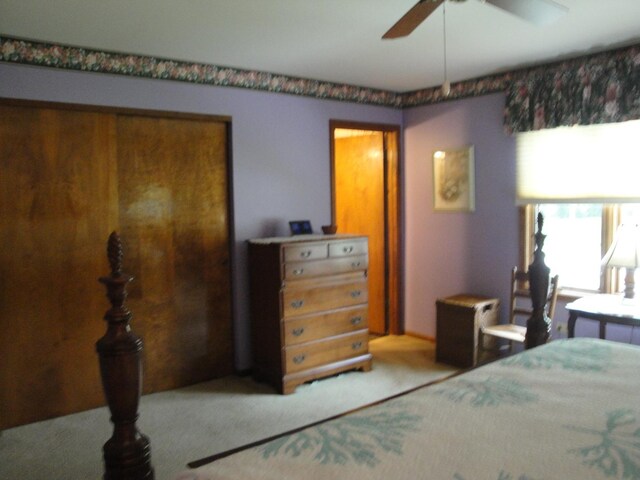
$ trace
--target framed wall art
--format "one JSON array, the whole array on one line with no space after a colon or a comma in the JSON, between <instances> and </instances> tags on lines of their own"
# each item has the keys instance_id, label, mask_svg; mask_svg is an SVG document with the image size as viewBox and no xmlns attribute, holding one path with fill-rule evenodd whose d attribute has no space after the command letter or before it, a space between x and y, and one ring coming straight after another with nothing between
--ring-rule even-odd
<instances>
[{"instance_id":1,"label":"framed wall art","mask_svg":"<svg viewBox=\"0 0 640 480\"><path fill-rule=\"evenodd\" d=\"M474 211L475 207L474 157L474 149L472 145L457 149L439 150L433 153L434 211Z\"/></svg>"}]
</instances>

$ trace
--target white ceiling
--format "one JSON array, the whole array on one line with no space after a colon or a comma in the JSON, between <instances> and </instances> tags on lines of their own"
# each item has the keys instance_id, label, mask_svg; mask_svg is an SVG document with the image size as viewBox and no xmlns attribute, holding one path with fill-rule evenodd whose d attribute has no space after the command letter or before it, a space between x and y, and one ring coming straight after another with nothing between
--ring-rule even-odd
<instances>
[{"instance_id":1,"label":"white ceiling","mask_svg":"<svg viewBox=\"0 0 640 480\"><path fill-rule=\"evenodd\" d=\"M381 36L418 0L0 0L0 34L16 37L126 53L132 53L248 69L402 92L439 85L444 80L442 6L407 38L382 41ZM555 0L571 9L566 16L550 26L538 27L480 0L470 0L460 3L446 2L446 17L448 78L453 82L640 42L640 0Z\"/></svg>"}]
</instances>

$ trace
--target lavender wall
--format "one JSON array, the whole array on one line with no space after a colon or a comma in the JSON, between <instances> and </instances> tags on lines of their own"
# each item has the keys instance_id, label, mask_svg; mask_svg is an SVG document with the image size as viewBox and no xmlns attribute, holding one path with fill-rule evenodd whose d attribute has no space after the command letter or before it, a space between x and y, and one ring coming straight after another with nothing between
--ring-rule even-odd
<instances>
[{"instance_id":1,"label":"lavender wall","mask_svg":"<svg viewBox=\"0 0 640 480\"><path fill-rule=\"evenodd\" d=\"M406 110L404 116L405 175L406 181L406 238L405 319L407 331L430 337L436 336L435 305L436 299L460 293L471 293L500 298L504 306L509 296L510 270L518 261L518 211L515 205L515 142L502 130L503 94L485 96ZM476 208L474 212L441 213L433 211L433 185L432 156L434 151L473 144L475 154ZM506 319L506 307L502 307L503 318Z\"/></svg>"},{"instance_id":2,"label":"lavender wall","mask_svg":"<svg viewBox=\"0 0 640 480\"><path fill-rule=\"evenodd\" d=\"M0 97L197 113L230 116L232 120L234 234L235 240L233 255L235 336L236 340L236 367L243 370L250 367L248 291L246 240L254 237L288 234L288 219L308 218L316 228L331 221L329 120L333 119L401 125L402 111L394 109L247 90L117 76L4 64L0 64Z\"/></svg>"},{"instance_id":3,"label":"lavender wall","mask_svg":"<svg viewBox=\"0 0 640 480\"><path fill-rule=\"evenodd\" d=\"M518 210L515 204L515 140L504 133L502 128L503 120L504 94L485 96L406 110L404 116L404 130L406 194L406 240L405 319L407 331L430 337L436 337L435 299L459 293L473 293L501 298L502 303L502 320L507 322L507 302L509 297L510 269L519 261L519 225ZM432 155L435 150L460 147L464 145L475 145L476 210L472 213L437 213L433 211L433 190ZM608 325L607 339L628 343L640 344L640 332L626 326ZM567 334L556 329L557 324L566 324L568 319L567 301L559 299L552 325L552 338L564 338ZM576 325L576 336L598 337L598 323L580 319Z\"/></svg>"},{"instance_id":4,"label":"lavender wall","mask_svg":"<svg viewBox=\"0 0 640 480\"><path fill-rule=\"evenodd\" d=\"M518 214L515 201L515 141L502 130L503 94L497 94L399 111L393 109L246 90L4 64L0 64L0 97L223 115L232 117L234 236L233 258L236 367L243 370L250 367L248 291L246 240L253 237L287 234L287 220L295 218L309 218L316 227L330 221L329 119L404 125L404 152L405 266L404 293L406 332L435 338L435 299L463 292L499 297L505 306L509 293L509 271L518 261ZM437 213L433 211L432 154L436 149L453 148L471 144L475 149L476 211L471 213ZM640 334L612 326L610 332L621 340L629 336L640 344ZM577 335L597 336L597 327L586 324L577 326ZM555 321L566 322L567 314L562 302L556 310ZM506 306L501 312L506 320Z\"/></svg>"}]
</instances>

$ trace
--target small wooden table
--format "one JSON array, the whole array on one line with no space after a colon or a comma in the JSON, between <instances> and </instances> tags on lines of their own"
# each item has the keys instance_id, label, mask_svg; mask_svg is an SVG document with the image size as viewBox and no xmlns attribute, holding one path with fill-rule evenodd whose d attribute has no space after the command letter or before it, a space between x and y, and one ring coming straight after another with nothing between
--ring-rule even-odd
<instances>
[{"instance_id":1,"label":"small wooden table","mask_svg":"<svg viewBox=\"0 0 640 480\"><path fill-rule=\"evenodd\" d=\"M576 320L580 317L598 321L600 325L599 336L603 340L606 336L606 324L610 323L633 326L640 326L640 303L637 299L633 302L625 301L621 295L602 294L583 297L565 306L570 313L568 323L568 337L573 339L575 332L575 326Z\"/></svg>"}]
</instances>

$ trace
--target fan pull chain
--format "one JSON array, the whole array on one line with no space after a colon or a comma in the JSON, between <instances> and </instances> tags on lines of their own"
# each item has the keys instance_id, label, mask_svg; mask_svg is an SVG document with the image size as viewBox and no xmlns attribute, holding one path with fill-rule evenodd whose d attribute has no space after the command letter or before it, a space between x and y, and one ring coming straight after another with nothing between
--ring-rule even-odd
<instances>
[{"instance_id":1,"label":"fan pull chain","mask_svg":"<svg viewBox=\"0 0 640 480\"><path fill-rule=\"evenodd\" d=\"M447 47L446 24L446 0L442 3L443 13L443 35L444 57L444 82L441 88L442 94L446 97L450 94L450 83L448 79L447 66Z\"/></svg>"}]
</instances>

